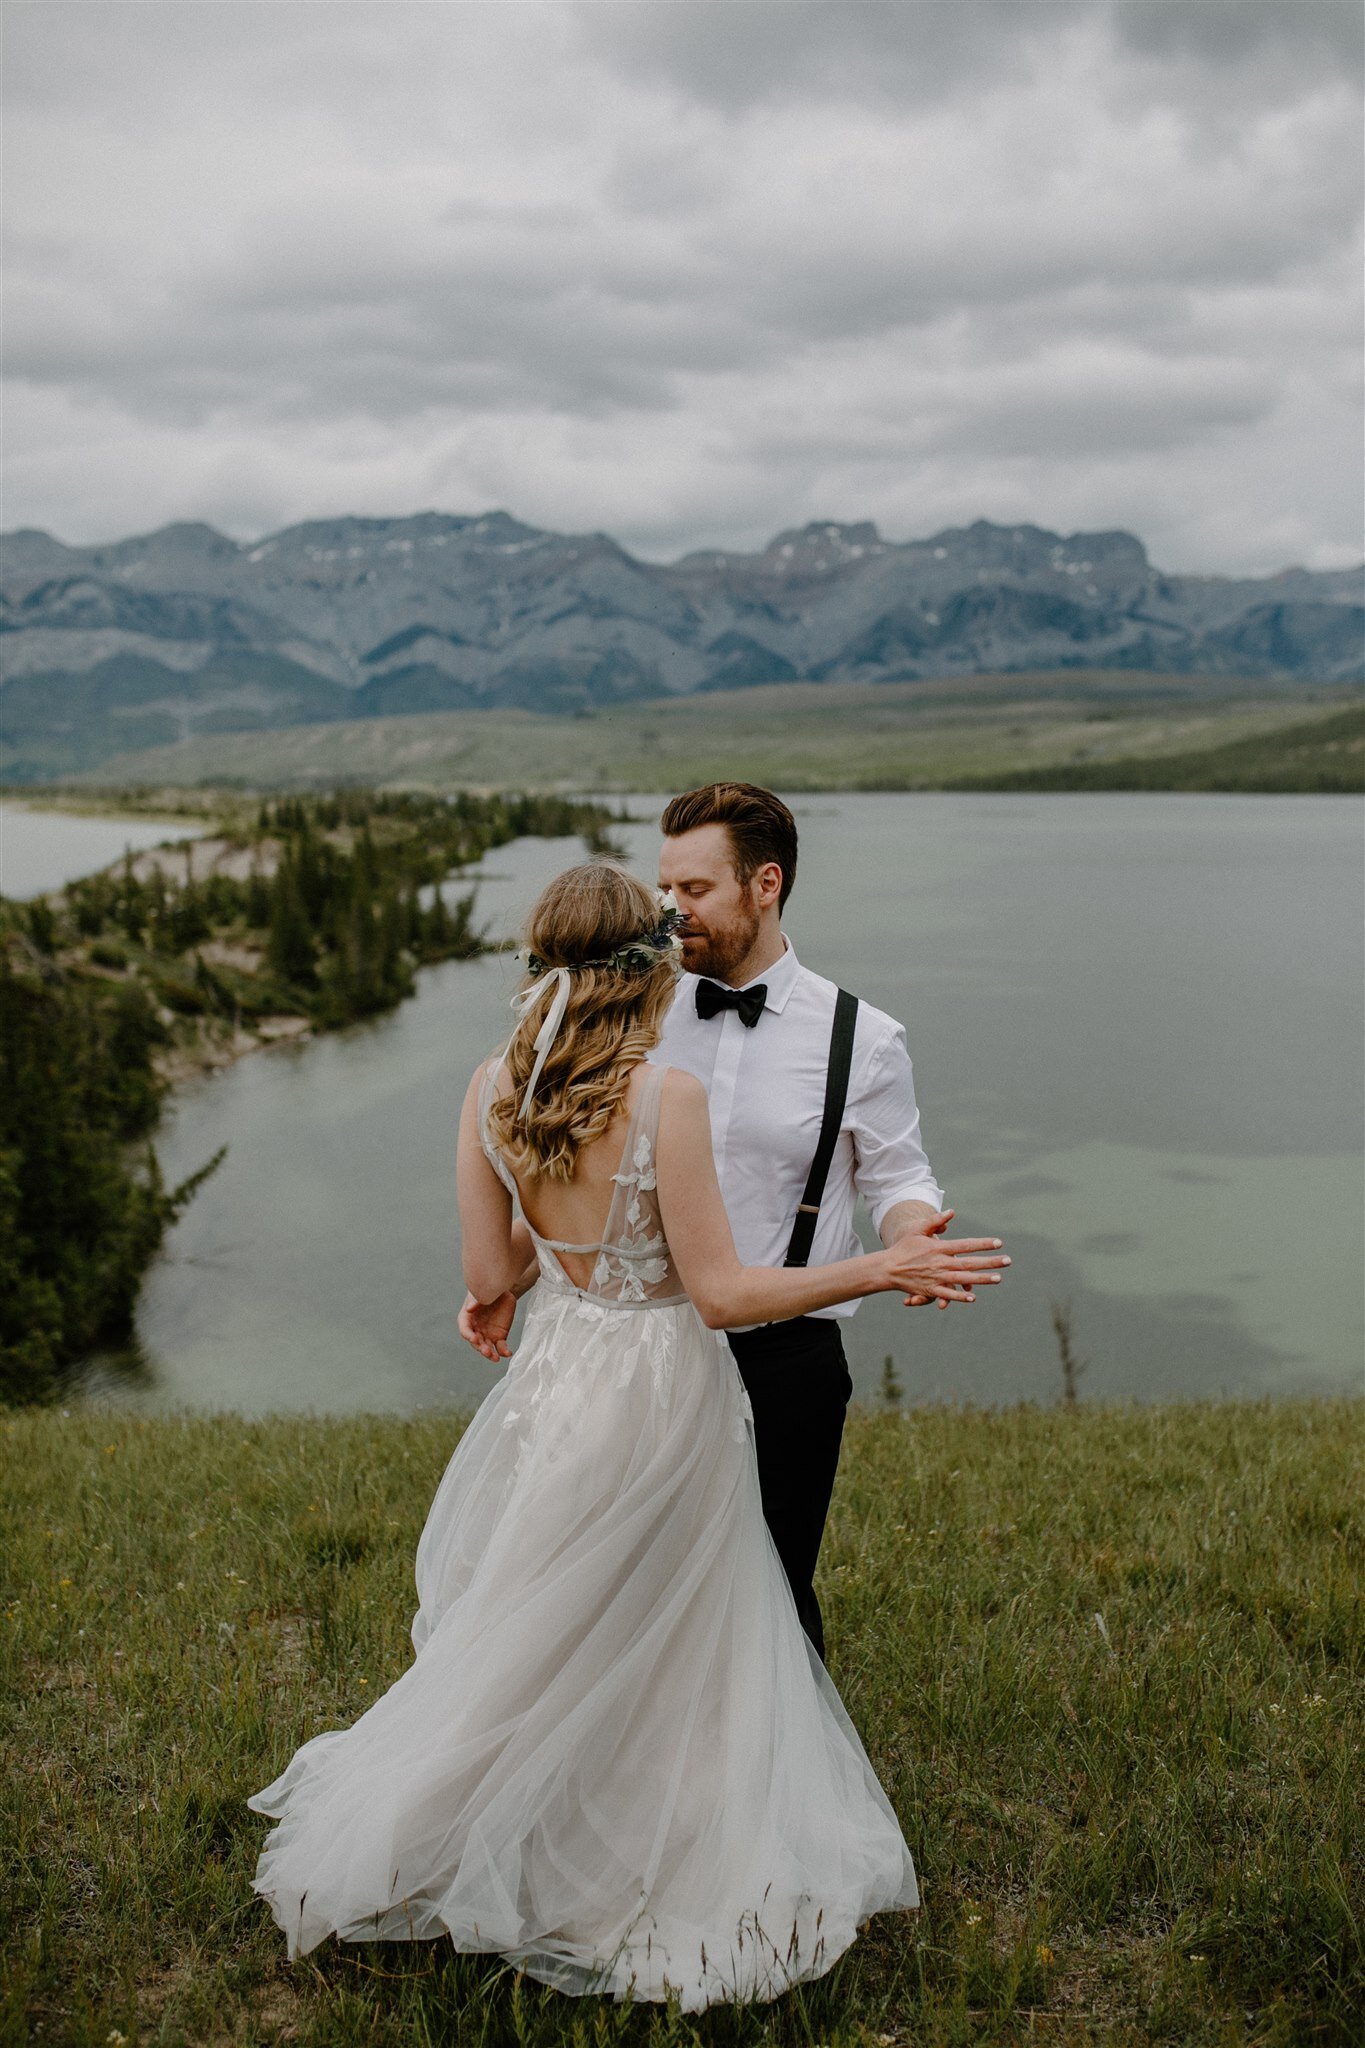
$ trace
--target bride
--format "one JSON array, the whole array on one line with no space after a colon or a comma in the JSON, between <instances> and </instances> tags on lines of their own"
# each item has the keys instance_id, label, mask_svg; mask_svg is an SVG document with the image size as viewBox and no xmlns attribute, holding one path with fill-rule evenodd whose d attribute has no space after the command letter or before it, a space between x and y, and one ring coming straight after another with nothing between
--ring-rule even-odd
<instances>
[{"instance_id":1,"label":"bride","mask_svg":"<svg viewBox=\"0 0 1365 2048\"><path fill-rule=\"evenodd\" d=\"M831 1681L808 1641L762 1514L747 1395L721 1332L887 1289L952 1296L1005 1260L983 1256L994 1240L940 1241L929 1278L920 1241L911 1272L904 1244L817 1270L741 1267L715 1177L705 1091L690 1074L648 1063L679 972L678 913L614 864L593 861L557 877L533 910L518 1027L505 1051L475 1073L461 1116L457 1178L466 1282L480 1300L496 1299L538 1261L521 1347L465 1432L441 1479L416 1551L415 1661L354 1725L310 1739L249 1807L275 1819L253 1881L285 1933L291 1959L324 1941L451 1939L458 1950L496 1952L563 1992L677 2000L688 2011L722 2000L768 1999L829 1969L873 1912L919 1905L912 1854Z\"/></svg>"}]
</instances>

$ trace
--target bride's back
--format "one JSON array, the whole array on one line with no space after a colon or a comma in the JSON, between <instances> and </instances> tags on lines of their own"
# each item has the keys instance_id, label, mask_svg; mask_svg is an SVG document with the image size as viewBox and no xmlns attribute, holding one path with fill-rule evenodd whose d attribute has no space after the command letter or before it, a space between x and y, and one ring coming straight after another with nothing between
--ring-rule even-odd
<instances>
[{"instance_id":1,"label":"bride's back","mask_svg":"<svg viewBox=\"0 0 1365 2048\"><path fill-rule=\"evenodd\" d=\"M616 1191L615 1175L621 1170L629 1127L641 1096L646 1064L642 1061L631 1076L621 1111L600 1137L578 1150L571 1180L516 1179L523 1214L535 1234L548 1242L597 1245L603 1241ZM562 1260L575 1284L586 1287L594 1261L591 1255L579 1254ZM586 1268L582 1278L573 1268L575 1264Z\"/></svg>"},{"instance_id":2,"label":"bride's back","mask_svg":"<svg viewBox=\"0 0 1365 2048\"><path fill-rule=\"evenodd\" d=\"M485 1134L485 1145L497 1171L516 1195L526 1221L539 1243L542 1270L551 1280L564 1276L578 1290L618 1301L677 1300L682 1293L663 1235L658 1208L655 1167L659 1108L665 1069L641 1060L631 1072L621 1110L598 1138L579 1148L569 1180L514 1175ZM484 1094L487 1107L506 1091L506 1076L494 1064L488 1071Z\"/></svg>"}]
</instances>

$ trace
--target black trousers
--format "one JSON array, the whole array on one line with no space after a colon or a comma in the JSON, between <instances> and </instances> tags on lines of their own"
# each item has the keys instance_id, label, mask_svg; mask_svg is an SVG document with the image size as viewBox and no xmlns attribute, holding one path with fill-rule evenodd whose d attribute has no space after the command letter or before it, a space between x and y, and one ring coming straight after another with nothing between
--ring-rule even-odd
<instances>
[{"instance_id":1,"label":"black trousers","mask_svg":"<svg viewBox=\"0 0 1365 2048\"><path fill-rule=\"evenodd\" d=\"M846 1410L852 1389L837 1319L804 1317L727 1335L753 1410L758 1469L765 1518L787 1575L805 1631L823 1660L825 1634L812 1582L836 1474Z\"/></svg>"}]
</instances>

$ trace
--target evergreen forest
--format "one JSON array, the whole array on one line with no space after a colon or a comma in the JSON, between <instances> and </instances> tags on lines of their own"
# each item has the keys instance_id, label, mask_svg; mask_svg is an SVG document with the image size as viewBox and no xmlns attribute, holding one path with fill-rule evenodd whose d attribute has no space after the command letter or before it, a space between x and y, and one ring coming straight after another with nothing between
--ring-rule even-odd
<instances>
[{"instance_id":1,"label":"evergreen forest","mask_svg":"<svg viewBox=\"0 0 1365 2048\"><path fill-rule=\"evenodd\" d=\"M524 835L582 835L592 851L611 850L602 808L553 796L461 795L449 799L351 789L327 795L265 799L253 814L239 808L225 828L218 868L197 874L195 846L133 859L28 904L0 900L0 1401L15 1405L56 1398L93 1348L128 1337L141 1278L171 1222L218 1161L209 1160L181 1187L166 1188L150 1141L165 1090L178 1075L234 1055L269 1036L268 1019L323 1031L390 1009L413 991L419 966L483 951L471 889L449 900L443 882L495 846Z\"/></svg>"}]
</instances>

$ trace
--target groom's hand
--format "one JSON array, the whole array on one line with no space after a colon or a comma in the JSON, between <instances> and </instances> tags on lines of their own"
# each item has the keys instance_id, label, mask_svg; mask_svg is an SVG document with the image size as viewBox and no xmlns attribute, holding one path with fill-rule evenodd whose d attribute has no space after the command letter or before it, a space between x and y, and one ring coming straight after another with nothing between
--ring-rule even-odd
<instances>
[{"instance_id":1,"label":"groom's hand","mask_svg":"<svg viewBox=\"0 0 1365 2048\"><path fill-rule=\"evenodd\" d=\"M495 1364L512 1356L511 1347L507 1341L515 1315L517 1299L515 1292L509 1290L491 1303L481 1304L469 1293L457 1319L460 1335L488 1360Z\"/></svg>"},{"instance_id":2,"label":"groom's hand","mask_svg":"<svg viewBox=\"0 0 1365 2048\"><path fill-rule=\"evenodd\" d=\"M936 1212L927 1204L916 1201L908 1201L894 1206L884 1219L882 1229L883 1243L888 1246L904 1235L932 1236L944 1232L955 1211ZM904 1306L915 1307L927 1305L933 1297L925 1293L911 1292L903 1297ZM947 1300L939 1298L936 1306L942 1311L950 1305Z\"/></svg>"},{"instance_id":3,"label":"groom's hand","mask_svg":"<svg viewBox=\"0 0 1365 2048\"><path fill-rule=\"evenodd\" d=\"M906 1305L914 1305L919 1296L937 1299L942 1306L956 1300L972 1303L976 1298L974 1288L998 1285L1011 1261L1002 1251L999 1238L942 1238L938 1232L954 1212L946 1210L937 1228L903 1230L876 1258L883 1264L882 1286L902 1292Z\"/></svg>"},{"instance_id":4,"label":"groom's hand","mask_svg":"<svg viewBox=\"0 0 1365 2048\"><path fill-rule=\"evenodd\" d=\"M923 1225L920 1235L931 1236L945 1231L954 1211L947 1211L936 1215ZM904 1305L915 1307L927 1305L933 1297L920 1293L912 1293L904 1296ZM949 1305L947 1300L939 1298L935 1305L941 1310L946 1310Z\"/></svg>"}]
</instances>

